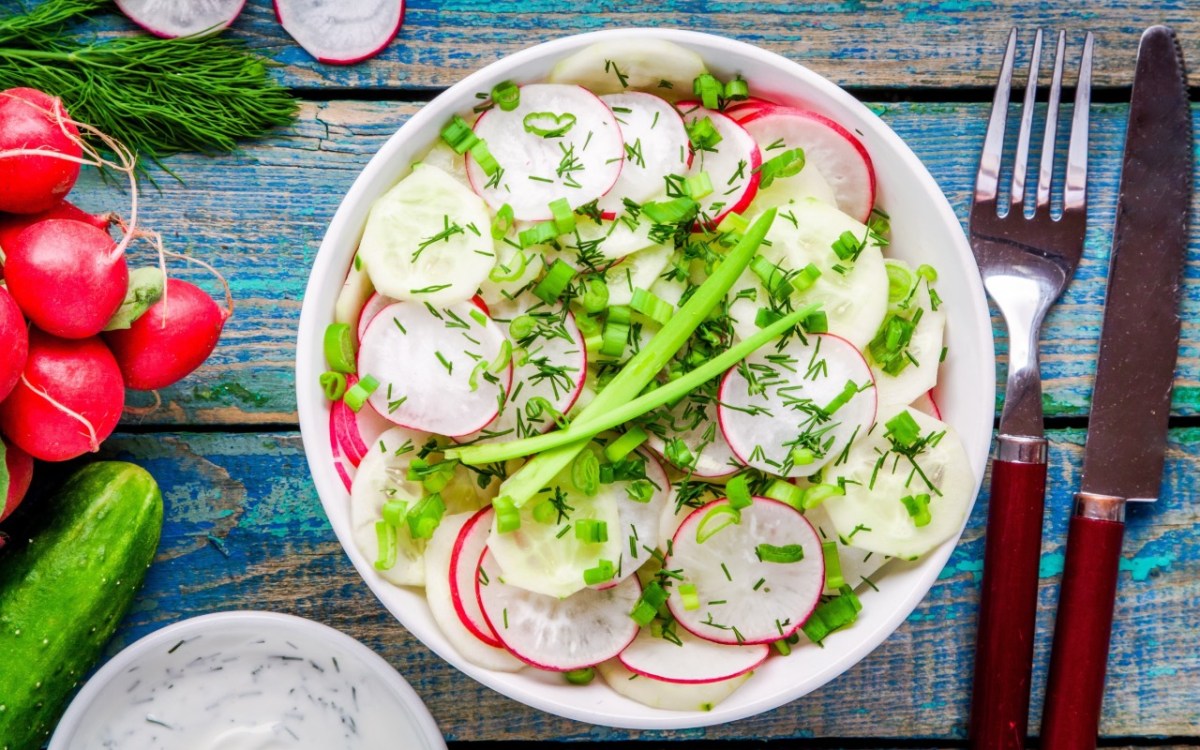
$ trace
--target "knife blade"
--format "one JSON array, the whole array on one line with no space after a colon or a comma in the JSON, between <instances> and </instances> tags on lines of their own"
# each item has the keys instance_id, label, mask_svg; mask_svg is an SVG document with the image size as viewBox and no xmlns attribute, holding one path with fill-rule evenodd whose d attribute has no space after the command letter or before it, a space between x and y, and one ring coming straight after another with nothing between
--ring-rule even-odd
<instances>
[{"instance_id":1,"label":"knife blade","mask_svg":"<svg viewBox=\"0 0 1200 750\"><path fill-rule=\"evenodd\" d=\"M1070 525L1042 727L1042 747L1058 750L1092 750L1096 743L1114 604L1126 501L1155 500L1160 490L1180 327L1179 308L1192 188L1192 133L1182 53L1172 30L1161 25L1145 30L1139 48L1130 107L1099 352L1081 483Z\"/></svg>"}]
</instances>

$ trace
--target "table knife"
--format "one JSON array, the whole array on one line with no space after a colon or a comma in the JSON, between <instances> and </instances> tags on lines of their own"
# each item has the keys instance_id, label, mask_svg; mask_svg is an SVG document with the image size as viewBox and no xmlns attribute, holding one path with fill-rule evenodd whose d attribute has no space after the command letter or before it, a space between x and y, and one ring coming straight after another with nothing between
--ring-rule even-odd
<instances>
[{"instance_id":1,"label":"table knife","mask_svg":"<svg viewBox=\"0 0 1200 750\"><path fill-rule=\"evenodd\" d=\"M1044 710L1041 747L1051 750L1093 750L1096 746L1127 502L1156 500L1160 490L1180 328L1179 307L1188 233L1188 213L1192 190L1192 133L1182 53L1171 29L1157 25L1144 31L1139 48L1126 138L1096 376L1084 456L1082 480L1071 517Z\"/></svg>"}]
</instances>

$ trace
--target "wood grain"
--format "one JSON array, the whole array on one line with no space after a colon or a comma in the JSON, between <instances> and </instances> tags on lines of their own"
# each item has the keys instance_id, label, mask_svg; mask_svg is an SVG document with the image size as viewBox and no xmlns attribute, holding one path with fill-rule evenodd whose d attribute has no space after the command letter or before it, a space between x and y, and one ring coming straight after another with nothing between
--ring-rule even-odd
<instances>
[{"instance_id":1,"label":"wood grain","mask_svg":"<svg viewBox=\"0 0 1200 750\"><path fill-rule=\"evenodd\" d=\"M106 444L105 453L144 464L162 482L167 508L163 542L142 594L109 651L179 618L225 609L244 608L286 611L320 620L360 638L394 664L425 699L449 739L467 740L704 738L917 737L953 740L965 737L986 498L976 505L964 536L934 588L905 624L866 660L824 688L799 701L759 717L724 726L686 732L636 733L582 725L528 709L470 680L435 657L387 614L355 573L330 530L312 486L297 433L175 434L115 437ZM1200 659L1200 631L1193 626L1200 597L1200 516L1192 503L1200 470L1200 430L1185 429L1172 431L1163 499L1156 505L1131 509L1123 555L1103 728L1105 736L1187 736L1200 727ZM1071 492L1077 487L1082 432L1052 432L1050 491L1042 564L1032 727L1037 727Z\"/></svg>"}]
</instances>

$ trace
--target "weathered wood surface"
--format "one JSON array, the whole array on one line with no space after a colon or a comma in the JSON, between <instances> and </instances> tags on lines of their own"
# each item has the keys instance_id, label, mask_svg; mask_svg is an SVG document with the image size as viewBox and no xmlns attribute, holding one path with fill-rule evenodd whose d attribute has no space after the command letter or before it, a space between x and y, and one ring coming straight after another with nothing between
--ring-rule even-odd
<instances>
[{"instance_id":1,"label":"weathered wood surface","mask_svg":"<svg viewBox=\"0 0 1200 750\"><path fill-rule=\"evenodd\" d=\"M142 215L146 225L161 228L171 246L189 251L227 271L239 306L214 357L193 377L162 393L166 406L149 415L127 415L129 424L295 424L293 373L296 327L309 269L327 225L347 189L371 156L419 105L410 103L334 101L306 104L295 131L245 148L240 155L218 158L180 156L168 162L185 180L184 185L165 177L143 191ZM1127 107L1113 104L1093 106L1090 223L1085 258L1061 302L1050 312L1043 334L1043 362L1047 416L1083 415L1088 411ZM965 225L978 150L985 125L987 104L877 103L871 105L911 146L940 184ZM1200 414L1200 285L1200 233L1193 231L1174 413L1182 416ZM94 210L121 208L123 194L94 180L75 191L83 205ZM996 334L1001 356L1006 348L1004 328L997 321ZM134 257L151 263L147 245ZM203 279L204 272L192 271L189 277Z\"/></svg>"},{"instance_id":2,"label":"weathered wood surface","mask_svg":"<svg viewBox=\"0 0 1200 750\"><path fill-rule=\"evenodd\" d=\"M755 44L805 65L842 85L875 88L991 86L1008 31L1015 26L1030 36L1036 28L1069 30L1077 49L1085 29L1097 34L1096 85L1129 86L1140 31L1153 23L1168 23L1179 31L1187 56L1200 60L1200 19L1191 0L1131 0L1127 2L1049 3L1042 0L831 0L666 0L657 4L606 0L417 0L408 3L403 31L382 54L362 65L343 67L318 64L279 27L268 0L252 0L228 33L281 64L279 79L291 87L383 90L446 87L486 64L534 44L572 34L610 28L650 27L700 30ZM123 19L103 16L85 28L124 32L135 28ZM0 0L0 10L18 7L18 0Z\"/></svg>"},{"instance_id":3,"label":"weathered wood surface","mask_svg":"<svg viewBox=\"0 0 1200 750\"><path fill-rule=\"evenodd\" d=\"M167 505L165 534L145 587L110 652L152 630L185 617L223 609L256 608L290 612L326 622L361 639L392 662L424 698L449 739L472 740L682 738L912 737L951 740L965 736L986 497L976 506L967 531L939 581L909 620L871 656L834 682L806 698L762 716L724 726L686 732L640 734L578 724L526 708L466 678L427 650L386 613L357 575L330 530L310 481L298 434L272 433L234 435L174 433L113 438L104 452L141 463L161 480ZM1200 725L1200 631L1193 622L1200 603L1200 517L1193 502L1200 469L1200 429L1180 429L1171 434L1164 494L1160 504L1132 509L1124 552L1102 733L1109 736L1191 736ZM1070 494L1077 487L1082 433L1062 430L1052 434L1049 511L1043 556L1034 704L1040 707Z\"/></svg>"}]
</instances>

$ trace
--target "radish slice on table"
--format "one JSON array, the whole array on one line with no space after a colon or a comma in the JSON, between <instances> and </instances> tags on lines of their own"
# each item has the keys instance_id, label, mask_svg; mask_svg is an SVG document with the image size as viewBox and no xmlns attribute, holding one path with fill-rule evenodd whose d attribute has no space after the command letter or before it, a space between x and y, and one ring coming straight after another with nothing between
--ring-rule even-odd
<instances>
[{"instance_id":1,"label":"radish slice on table","mask_svg":"<svg viewBox=\"0 0 1200 750\"><path fill-rule=\"evenodd\" d=\"M485 553L480 565L477 591L484 614L499 638L510 651L525 662L542 669L565 671L591 666L616 656L633 640L638 631L638 625L628 616L642 592L636 577L631 577L618 586L602 590L586 589L564 599L540 594L506 583L505 575L490 553Z\"/></svg>"},{"instance_id":2,"label":"radish slice on table","mask_svg":"<svg viewBox=\"0 0 1200 750\"><path fill-rule=\"evenodd\" d=\"M682 578L667 603L679 624L698 637L723 644L770 643L793 634L806 620L818 603L825 576L821 542L810 523L791 506L765 498L755 498L749 506L741 509L736 523L732 523L734 509L724 499L695 510L679 527L663 568L681 571ZM678 592L679 584L694 584L700 605L689 610Z\"/></svg>"},{"instance_id":3,"label":"radish slice on table","mask_svg":"<svg viewBox=\"0 0 1200 750\"><path fill-rule=\"evenodd\" d=\"M375 56L384 49L399 32L404 17L405 3L401 0L359 0L353 3L342 0L274 0L275 13L282 27L308 52L320 62L334 64L353 64Z\"/></svg>"},{"instance_id":4,"label":"radish slice on table","mask_svg":"<svg viewBox=\"0 0 1200 750\"><path fill-rule=\"evenodd\" d=\"M716 226L729 212L741 213L755 197L760 179L759 168L762 162L762 154L753 137L728 115L703 108L698 102L686 102L679 105L690 134L695 152L689 172L693 176L702 172L707 173L714 191L700 200L700 221L709 226ZM709 121L719 139L711 146L697 145L695 136L697 124L705 120Z\"/></svg>"},{"instance_id":5,"label":"radish slice on table","mask_svg":"<svg viewBox=\"0 0 1200 750\"><path fill-rule=\"evenodd\" d=\"M425 555L425 595L433 617L443 634L459 654L472 663L485 668L508 672L519 671L525 664L497 645L482 641L464 626L457 613L452 593L452 584L455 573L452 562L452 554L462 530L476 517L476 513L463 513L444 517L426 546Z\"/></svg>"},{"instance_id":6,"label":"radish slice on table","mask_svg":"<svg viewBox=\"0 0 1200 750\"><path fill-rule=\"evenodd\" d=\"M600 199L599 208L605 212L606 218L614 218L625 211L623 200L628 199L639 204L665 195L666 187L665 177L669 175L682 175L686 173L691 159L688 136L682 120L676 109L656 95L640 92L626 92L601 96L602 100L609 106L620 126L624 141L625 161L616 184Z\"/></svg>"},{"instance_id":7,"label":"radish slice on table","mask_svg":"<svg viewBox=\"0 0 1200 750\"><path fill-rule=\"evenodd\" d=\"M898 320L885 320L884 326L902 326L906 328L913 322L908 343L899 351L880 355L891 362L882 365L873 355L874 347L869 345L865 351L875 379L880 405L901 406L914 402L936 385L942 354L946 313L941 304L934 304L929 283L925 278L917 276L902 261L888 260L889 276L896 274L903 278L905 274L912 282L907 294L890 306L890 311Z\"/></svg>"},{"instance_id":8,"label":"radish slice on table","mask_svg":"<svg viewBox=\"0 0 1200 750\"><path fill-rule=\"evenodd\" d=\"M489 176L472 155L467 158L468 175L475 190L495 211L509 203L517 220L538 221L551 219L550 202L566 197L571 208L577 208L599 198L611 189L621 173L625 152L621 130L613 113L596 95L579 86L555 84L530 84L521 87L519 105L508 112L497 107L482 114L474 125L474 134L490 146L490 152L499 165L499 170Z\"/></svg>"},{"instance_id":9,"label":"radish slice on table","mask_svg":"<svg viewBox=\"0 0 1200 750\"><path fill-rule=\"evenodd\" d=\"M356 414L342 399L331 403L331 433L336 444L352 466L357 467L365 455L373 448L377 448L377 440L385 432L395 425L381 416L367 403ZM347 375L347 386L351 387L359 381L356 375ZM428 440L428 434L423 437Z\"/></svg>"},{"instance_id":10,"label":"radish slice on table","mask_svg":"<svg viewBox=\"0 0 1200 750\"><path fill-rule=\"evenodd\" d=\"M692 96L694 78L708 71L704 61L694 52L671 42L655 39L639 38L622 40L611 39L596 43L560 60L548 76L549 82L581 85L598 94L618 93L630 90L650 92L671 101Z\"/></svg>"},{"instance_id":11,"label":"radish slice on table","mask_svg":"<svg viewBox=\"0 0 1200 750\"><path fill-rule=\"evenodd\" d=\"M851 540L839 535L826 507L822 504L804 511L805 518L813 525L823 543L835 542L842 580L845 584L857 589L867 584L877 572L894 558L854 546ZM830 586L827 575L824 593L828 595L837 595L840 587Z\"/></svg>"},{"instance_id":12,"label":"radish slice on table","mask_svg":"<svg viewBox=\"0 0 1200 750\"><path fill-rule=\"evenodd\" d=\"M361 379L370 374L380 384L369 397L370 404L388 420L408 428L452 437L466 435L479 430L494 419L507 396L512 380L511 346L497 324L470 302L461 302L443 307L412 302L398 302L381 310L368 327L360 347L357 370Z\"/></svg>"},{"instance_id":13,"label":"radish slice on table","mask_svg":"<svg viewBox=\"0 0 1200 750\"><path fill-rule=\"evenodd\" d=\"M480 561L486 549L495 512L489 505L476 513L462 528L455 541L450 561L451 574L450 581L450 596L458 617L465 628L483 643L498 648L503 646L484 617L476 590Z\"/></svg>"},{"instance_id":14,"label":"radish slice on table","mask_svg":"<svg viewBox=\"0 0 1200 750\"><path fill-rule=\"evenodd\" d=\"M635 639L618 657L622 665L636 674L668 682L688 684L709 683L732 679L757 668L769 654L770 646L766 644L729 645L699 638L679 627L674 631L680 642L676 643L660 636L655 636L650 628L643 628Z\"/></svg>"},{"instance_id":15,"label":"radish slice on table","mask_svg":"<svg viewBox=\"0 0 1200 750\"><path fill-rule=\"evenodd\" d=\"M868 219L875 200L876 181L872 162L863 144L843 127L825 116L810 111L776 105L741 120L742 125L761 147L782 141L787 149L800 148L804 153L806 165L813 165L830 184L837 198L837 205L844 212L863 222ZM764 152L764 160L772 156Z\"/></svg>"},{"instance_id":16,"label":"radish slice on table","mask_svg":"<svg viewBox=\"0 0 1200 750\"><path fill-rule=\"evenodd\" d=\"M214 33L229 27L242 11L246 0L116 0L117 7L131 20L150 33L163 38L172 38L210 32Z\"/></svg>"},{"instance_id":17,"label":"radish slice on table","mask_svg":"<svg viewBox=\"0 0 1200 750\"><path fill-rule=\"evenodd\" d=\"M845 486L845 495L829 497L823 504L839 534L861 549L905 559L922 556L961 531L975 488L969 462L956 432L949 425L917 411L904 407L883 413L872 431L853 445L845 460L827 472L824 481Z\"/></svg>"},{"instance_id":18,"label":"radish slice on table","mask_svg":"<svg viewBox=\"0 0 1200 750\"><path fill-rule=\"evenodd\" d=\"M726 373L719 392L718 416L725 438L742 463L762 471L785 477L805 477L814 474L849 448L855 438L866 433L873 423L877 404L870 369L859 351L842 338L829 334L809 335L806 342L795 338L773 351L755 353Z\"/></svg>"},{"instance_id":19,"label":"radish slice on table","mask_svg":"<svg viewBox=\"0 0 1200 750\"><path fill-rule=\"evenodd\" d=\"M640 675L627 669L616 658L596 665L596 669L614 691L625 697L651 707L668 710L706 712L727 698L750 678L751 671L727 680L704 683L675 683Z\"/></svg>"},{"instance_id":20,"label":"radish slice on table","mask_svg":"<svg viewBox=\"0 0 1200 750\"><path fill-rule=\"evenodd\" d=\"M671 408L658 410L652 414L654 421L643 425L650 434L648 444L666 460L670 461L666 449L668 440L680 440L693 461L690 466L675 466L683 470L689 470L693 476L700 478L716 478L728 476L739 470L740 462L726 440L718 424L715 393L708 395L699 390L687 396Z\"/></svg>"}]
</instances>

